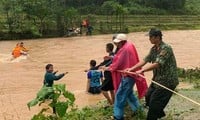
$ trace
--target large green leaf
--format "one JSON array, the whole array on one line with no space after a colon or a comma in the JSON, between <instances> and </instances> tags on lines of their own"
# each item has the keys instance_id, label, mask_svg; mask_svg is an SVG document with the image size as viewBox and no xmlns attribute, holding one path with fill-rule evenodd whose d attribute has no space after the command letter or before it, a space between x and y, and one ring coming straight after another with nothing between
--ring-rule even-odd
<instances>
[{"instance_id":1,"label":"large green leaf","mask_svg":"<svg viewBox=\"0 0 200 120\"><path fill-rule=\"evenodd\" d=\"M57 102L55 105L56 111L59 117L63 117L65 114L68 107L68 106L67 102Z\"/></svg>"},{"instance_id":2,"label":"large green leaf","mask_svg":"<svg viewBox=\"0 0 200 120\"><path fill-rule=\"evenodd\" d=\"M61 92L65 92L66 91L65 88L65 84L56 84L58 85L54 85L53 88L57 91Z\"/></svg>"},{"instance_id":3,"label":"large green leaf","mask_svg":"<svg viewBox=\"0 0 200 120\"><path fill-rule=\"evenodd\" d=\"M54 101L57 101L60 95L59 93L54 93L53 98Z\"/></svg>"},{"instance_id":4,"label":"large green leaf","mask_svg":"<svg viewBox=\"0 0 200 120\"><path fill-rule=\"evenodd\" d=\"M73 93L67 91L66 90L63 94L65 98L68 98L73 104L75 100L75 97Z\"/></svg>"},{"instance_id":5,"label":"large green leaf","mask_svg":"<svg viewBox=\"0 0 200 120\"><path fill-rule=\"evenodd\" d=\"M39 113L39 114L32 116L34 117L30 120L47 120L44 114Z\"/></svg>"},{"instance_id":6,"label":"large green leaf","mask_svg":"<svg viewBox=\"0 0 200 120\"><path fill-rule=\"evenodd\" d=\"M32 101L28 102L27 107L28 105L29 110L30 108L30 107L34 106L39 102L38 99L33 99Z\"/></svg>"},{"instance_id":7,"label":"large green leaf","mask_svg":"<svg viewBox=\"0 0 200 120\"><path fill-rule=\"evenodd\" d=\"M51 87L47 87L43 86L37 94L37 97L40 101L45 99L45 98L49 96L47 95L51 95L53 92L53 88Z\"/></svg>"},{"instance_id":8,"label":"large green leaf","mask_svg":"<svg viewBox=\"0 0 200 120\"><path fill-rule=\"evenodd\" d=\"M43 86L39 91L37 94L37 97L33 100L31 101L27 104L29 108L33 106L38 104L40 101L40 103L45 102L46 99L51 99L51 103L48 105L52 108L55 107L56 111L56 115L63 119L65 119L66 115L66 110L67 112L68 106L69 106L73 107L75 99L75 98L74 94L70 92L65 90L65 84L58 84L60 85L55 85L52 87L47 87ZM39 115L34 116L34 119L36 119L40 120L41 117L41 120L42 120L44 116L37 114ZM59 99L62 94L65 98L64 102L61 102ZM46 111L46 109L44 109L39 113L43 114L43 111Z\"/></svg>"},{"instance_id":9,"label":"large green leaf","mask_svg":"<svg viewBox=\"0 0 200 120\"><path fill-rule=\"evenodd\" d=\"M41 101L42 101L50 97L51 95L52 97L53 92L53 88L51 87L47 87L43 86L39 91L37 94L37 97L29 102L28 102L27 106L28 106L30 110L30 107L37 105L38 102Z\"/></svg>"}]
</instances>

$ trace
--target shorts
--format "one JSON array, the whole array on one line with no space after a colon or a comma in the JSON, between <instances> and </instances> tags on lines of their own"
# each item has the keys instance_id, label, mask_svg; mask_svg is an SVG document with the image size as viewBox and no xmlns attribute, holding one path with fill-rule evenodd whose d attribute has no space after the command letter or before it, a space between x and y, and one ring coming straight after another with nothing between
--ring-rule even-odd
<instances>
[{"instance_id":1,"label":"shorts","mask_svg":"<svg viewBox=\"0 0 200 120\"><path fill-rule=\"evenodd\" d=\"M98 87L90 87L88 91L89 93L94 94L100 94L101 92L100 86Z\"/></svg>"},{"instance_id":2,"label":"shorts","mask_svg":"<svg viewBox=\"0 0 200 120\"><path fill-rule=\"evenodd\" d=\"M106 91L114 90L112 78L111 73L110 71L106 71L108 72L104 72L104 75L105 79L102 84L101 89L101 90Z\"/></svg>"}]
</instances>

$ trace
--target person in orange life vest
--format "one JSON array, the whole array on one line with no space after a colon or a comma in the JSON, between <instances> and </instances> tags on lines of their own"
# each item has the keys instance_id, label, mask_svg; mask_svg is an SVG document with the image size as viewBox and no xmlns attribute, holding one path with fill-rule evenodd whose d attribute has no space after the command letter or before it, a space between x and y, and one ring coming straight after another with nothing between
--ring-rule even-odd
<instances>
[{"instance_id":1,"label":"person in orange life vest","mask_svg":"<svg viewBox=\"0 0 200 120\"><path fill-rule=\"evenodd\" d=\"M12 54L14 58L16 58L22 55L27 55L28 49L27 50L24 46L24 44L22 41L21 43L17 43L15 48L13 49Z\"/></svg>"},{"instance_id":2,"label":"person in orange life vest","mask_svg":"<svg viewBox=\"0 0 200 120\"><path fill-rule=\"evenodd\" d=\"M17 43L15 47L12 51L12 54L14 58L16 58L20 56L21 55L19 43Z\"/></svg>"},{"instance_id":3,"label":"person in orange life vest","mask_svg":"<svg viewBox=\"0 0 200 120\"><path fill-rule=\"evenodd\" d=\"M28 49L24 47L24 43L22 42L19 44L21 51L22 54L27 54L27 53L29 50Z\"/></svg>"}]
</instances>

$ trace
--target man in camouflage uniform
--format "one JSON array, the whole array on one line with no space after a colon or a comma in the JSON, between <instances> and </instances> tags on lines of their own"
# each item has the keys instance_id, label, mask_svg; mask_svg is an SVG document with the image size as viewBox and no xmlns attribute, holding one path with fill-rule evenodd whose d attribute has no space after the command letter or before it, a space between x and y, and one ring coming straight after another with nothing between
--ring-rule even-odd
<instances>
[{"instance_id":1,"label":"man in camouflage uniform","mask_svg":"<svg viewBox=\"0 0 200 120\"><path fill-rule=\"evenodd\" d=\"M176 60L172 49L171 46L170 46L162 41L162 33L159 29L152 28L149 32L149 39L152 44L154 44L149 53L144 59L134 66L126 70L129 71L134 71L138 74L140 74L148 71L153 70L153 76L152 80L172 90L174 90L178 84L179 83L178 79L177 70ZM157 119L165 116L164 109L167 104L172 96L172 92L169 91L153 83L151 83L146 94L145 99L146 101L146 105L149 106L149 110L147 116L147 120L157 120ZM148 66L145 66L145 67L138 71L136 71L139 68L140 68L146 64L147 63L152 63Z\"/></svg>"}]
</instances>

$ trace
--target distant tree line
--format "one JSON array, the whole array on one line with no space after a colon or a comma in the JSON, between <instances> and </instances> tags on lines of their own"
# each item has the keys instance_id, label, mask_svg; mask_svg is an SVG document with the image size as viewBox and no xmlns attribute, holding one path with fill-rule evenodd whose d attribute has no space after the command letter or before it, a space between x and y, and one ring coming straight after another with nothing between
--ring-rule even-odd
<instances>
[{"instance_id":1,"label":"distant tree line","mask_svg":"<svg viewBox=\"0 0 200 120\"><path fill-rule=\"evenodd\" d=\"M90 19L90 22L99 22L99 31L101 32L106 31L103 29L107 29L111 31L126 31L126 27L125 22L126 16L130 14L169 14L174 12L177 13L183 13L186 0L0 0L0 39L11 39L30 38L45 37L64 36L68 28L79 27L83 19ZM107 16L107 20L103 23L99 20L95 20L95 15L102 15Z\"/></svg>"}]
</instances>

